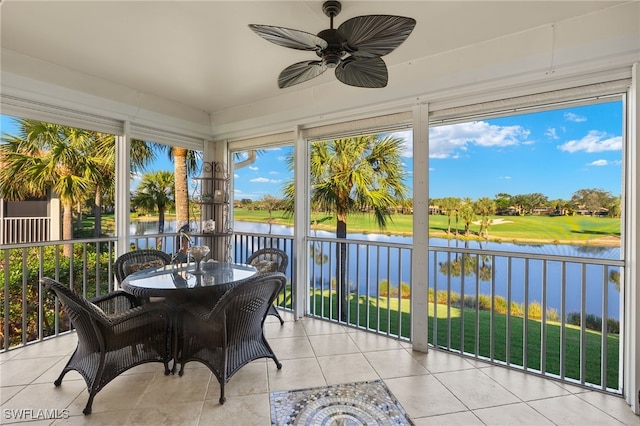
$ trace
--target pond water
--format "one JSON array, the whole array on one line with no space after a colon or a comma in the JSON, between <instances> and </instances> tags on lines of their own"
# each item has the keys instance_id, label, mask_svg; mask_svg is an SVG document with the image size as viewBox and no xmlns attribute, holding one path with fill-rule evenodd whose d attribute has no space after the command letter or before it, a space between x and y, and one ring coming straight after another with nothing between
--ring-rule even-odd
<instances>
[{"instance_id":1,"label":"pond water","mask_svg":"<svg viewBox=\"0 0 640 426\"><path fill-rule=\"evenodd\" d=\"M546 276L546 292L547 306L560 313L563 297L561 289L563 280L562 263L558 261L548 261L544 267L542 261L533 259L527 260L495 256L493 268L490 258L482 256L464 256L437 251L437 247L467 248L516 253L531 253L553 256L619 260L621 256L620 247L603 247L576 245L544 244L526 244L468 241L438 238L430 238L430 253L413 253L414 261L425 262L438 266L434 276L429 279L429 286L439 291L449 289L454 292L475 295L476 291L480 294L491 294L492 282L495 287L495 294L504 297L510 296L512 301L521 304L526 300L541 303L543 296L543 280ZM366 246L358 246L354 244L349 247L349 259L365 259L368 250L371 261L368 266L349 266L349 283L359 283L359 293L377 294L377 286L369 284L387 279L392 287L397 287L400 282L410 282L411 255L408 250L403 250L381 248L376 253ZM606 290L608 317L618 319L620 314L620 292L615 277L620 272L618 267L609 267L606 271L602 266L588 265L584 271L586 313L603 317L602 300ZM566 312L580 312L583 275L581 263L565 263L566 294L564 300ZM293 236L293 227L246 222L234 222L234 230L238 232ZM349 241L412 244L412 237L392 235L354 233L348 235ZM314 285L320 288L327 288L336 271L329 271L330 266L335 268L335 261L319 265L310 262L312 268L317 268ZM138 222L131 225L134 236L157 233L157 222ZM322 238L333 238L335 234L324 231L315 231L312 236ZM316 249L331 256L335 255L329 245L317 245ZM165 233L175 232L175 222L165 222ZM603 286L603 274L607 274L610 280ZM464 263L465 273L461 272ZM490 271L495 271L493 278Z\"/></svg>"}]
</instances>

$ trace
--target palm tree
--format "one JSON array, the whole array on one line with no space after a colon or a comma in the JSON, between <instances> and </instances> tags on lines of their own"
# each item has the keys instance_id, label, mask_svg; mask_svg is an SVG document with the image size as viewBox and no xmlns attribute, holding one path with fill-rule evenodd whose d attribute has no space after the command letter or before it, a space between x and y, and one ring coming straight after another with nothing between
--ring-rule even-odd
<instances>
[{"instance_id":1,"label":"palm tree","mask_svg":"<svg viewBox=\"0 0 640 426\"><path fill-rule=\"evenodd\" d=\"M108 166L109 159L99 154L105 148L106 140L98 133L59 125L24 119L20 121L20 135L4 135L0 147L0 161L3 165L0 174L0 196L7 199L20 200L30 196L44 196L50 188L56 192L63 207L63 240L71 240L73 236L72 218L74 205L85 200L87 192L102 179L102 173ZM71 245L64 245L64 255L71 255Z\"/></svg>"},{"instance_id":2,"label":"palm tree","mask_svg":"<svg viewBox=\"0 0 640 426\"><path fill-rule=\"evenodd\" d=\"M479 234L482 238L483 235L486 239L490 238L488 233L491 222L490 216L494 214L496 210L496 205L495 201L487 197L482 197L475 201L475 210L481 217L480 227Z\"/></svg>"},{"instance_id":3,"label":"palm tree","mask_svg":"<svg viewBox=\"0 0 640 426\"><path fill-rule=\"evenodd\" d=\"M153 211L157 208L159 216L158 229L159 234L164 233L165 211L174 206L175 194L175 184L174 173L167 171L157 171L144 174L140 183L136 191L132 197L132 205L149 211Z\"/></svg>"},{"instance_id":4,"label":"palm tree","mask_svg":"<svg viewBox=\"0 0 640 426\"><path fill-rule=\"evenodd\" d=\"M347 235L347 214L355 212L372 211L380 229L384 229L390 217L390 209L403 200L407 191L404 181L405 173L401 159L403 140L391 135L370 135L312 143L310 155L311 204L325 211L336 211L336 238L346 239ZM337 262L336 269L338 298L341 303L340 313L343 321L347 321L346 274L346 244L341 243L337 245ZM287 182L284 192L286 197L292 197L294 182ZM293 158L289 156L289 166L292 167ZM293 205L293 201L289 200L289 208Z\"/></svg>"},{"instance_id":5,"label":"palm tree","mask_svg":"<svg viewBox=\"0 0 640 426\"><path fill-rule=\"evenodd\" d=\"M202 156L200 152L176 146L171 146L154 143L154 147L161 150L166 150L169 157L174 162L175 192L176 222L178 228L182 225L190 223L189 201L188 176L195 174L198 170L198 163Z\"/></svg>"},{"instance_id":6,"label":"palm tree","mask_svg":"<svg viewBox=\"0 0 640 426\"><path fill-rule=\"evenodd\" d=\"M441 200L441 205L442 209L444 209L447 216L447 234L451 234L451 218L454 213L456 213L459 204L459 200L454 197L446 197ZM457 229L456 232L457 234Z\"/></svg>"},{"instance_id":7,"label":"palm tree","mask_svg":"<svg viewBox=\"0 0 640 426\"><path fill-rule=\"evenodd\" d=\"M473 208L473 204L470 198L465 198L462 202L460 207L458 208L459 216L465 224L465 230L464 235L467 236L470 234L470 224L476 219L476 215Z\"/></svg>"}]
</instances>

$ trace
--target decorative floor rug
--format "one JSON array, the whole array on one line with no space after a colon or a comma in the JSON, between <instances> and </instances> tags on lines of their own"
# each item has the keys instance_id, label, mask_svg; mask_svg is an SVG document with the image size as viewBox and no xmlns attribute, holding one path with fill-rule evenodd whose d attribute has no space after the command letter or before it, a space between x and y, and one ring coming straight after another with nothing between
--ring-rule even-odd
<instances>
[{"instance_id":1,"label":"decorative floor rug","mask_svg":"<svg viewBox=\"0 0 640 426\"><path fill-rule=\"evenodd\" d=\"M273 426L299 425L310 426L349 426L372 425L413 425L407 414L393 395L381 380L371 381L289 391L275 391L270 393L271 418Z\"/></svg>"}]
</instances>

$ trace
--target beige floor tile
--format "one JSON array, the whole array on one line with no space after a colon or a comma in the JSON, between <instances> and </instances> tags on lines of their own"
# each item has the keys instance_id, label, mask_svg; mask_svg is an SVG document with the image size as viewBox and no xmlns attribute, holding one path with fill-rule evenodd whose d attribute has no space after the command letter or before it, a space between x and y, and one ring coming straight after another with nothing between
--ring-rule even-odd
<instances>
[{"instance_id":1,"label":"beige floor tile","mask_svg":"<svg viewBox=\"0 0 640 426\"><path fill-rule=\"evenodd\" d=\"M261 394L247 395L228 398L224 405L220 405L217 400L207 400L204 404L199 421L199 425L207 426L212 425L238 426L271 425L271 419L269 399L269 393Z\"/></svg>"},{"instance_id":2,"label":"beige floor tile","mask_svg":"<svg viewBox=\"0 0 640 426\"><path fill-rule=\"evenodd\" d=\"M280 323L275 317L270 317L274 320L266 320L264 326L264 331L266 338L270 340L274 338L293 337L302 337L307 335L302 321L286 321L282 326Z\"/></svg>"},{"instance_id":3,"label":"beige floor tile","mask_svg":"<svg viewBox=\"0 0 640 426\"><path fill-rule=\"evenodd\" d=\"M308 336L324 334L331 334L346 333L346 328L341 325L325 321L306 318L299 321L303 324L303 325Z\"/></svg>"},{"instance_id":4,"label":"beige floor tile","mask_svg":"<svg viewBox=\"0 0 640 426\"><path fill-rule=\"evenodd\" d=\"M390 350L403 348L401 341L379 335L369 332L359 330L354 333L348 333L351 338L362 352L369 351Z\"/></svg>"},{"instance_id":5,"label":"beige floor tile","mask_svg":"<svg viewBox=\"0 0 640 426\"><path fill-rule=\"evenodd\" d=\"M323 386L327 384L316 358L302 358L288 360L284 363L282 370L268 369L269 390L272 391L301 389L312 387Z\"/></svg>"},{"instance_id":6,"label":"beige floor tile","mask_svg":"<svg viewBox=\"0 0 640 426\"><path fill-rule=\"evenodd\" d=\"M470 411L465 411L463 412L427 417L418 418L413 420L415 426L431 426L435 425L442 426L458 426L462 425L467 426L481 426L486 425L481 420Z\"/></svg>"},{"instance_id":7,"label":"beige floor tile","mask_svg":"<svg viewBox=\"0 0 640 426\"><path fill-rule=\"evenodd\" d=\"M76 332L70 333L53 338L49 338L43 342L46 345L42 345L38 343L31 344L23 348L20 356L24 359L29 358L54 357L57 356L71 356L75 350L78 342Z\"/></svg>"},{"instance_id":8,"label":"beige floor tile","mask_svg":"<svg viewBox=\"0 0 640 426\"><path fill-rule=\"evenodd\" d=\"M463 357L455 354L452 354L437 350L429 350L427 353L415 351L411 352L412 356L422 364L430 373L436 373L469 369L473 369L475 367Z\"/></svg>"},{"instance_id":9,"label":"beige floor tile","mask_svg":"<svg viewBox=\"0 0 640 426\"><path fill-rule=\"evenodd\" d=\"M308 337L314 352L317 357L341 354L360 353L360 351L358 347L347 333L340 333L342 334L318 335L313 335Z\"/></svg>"},{"instance_id":10,"label":"beige floor tile","mask_svg":"<svg viewBox=\"0 0 640 426\"><path fill-rule=\"evenodd\" d=\"M315 355L309 339L305 336L301 337L278 338L269 339L269 343L273 351L280 361L289 359L314 357Z\"/></svg>"},{"instance_id":11,"label":"beige floor tile","mask_svg":"<svg viewBox=\"0 0 640 426\"><path fill-rule=\"evenodd\" d=\"M635 415L631 410L630 407L622 397L616 396L594 391L590 391L575 395L579 398L586 401L620 421L627 425L631 425L640 426L640 416Z\"/></svg>"},{"instance_id":12,"label":"beige floor tile","mask_svg":"<svg viewBox=\"0 0 640 426\"><path fill-rule=\"evenodd\" d=\"M435 374L435 377L464 404L470 409L484 408L521 402L518 398L490 378L479 371L474 369L470 371L465 370L441 373Z\"/></svg>"},{"instance_id":13,"label":"beige floor tile","mask_svg":"<svg viewBox=\"0 0 640 426\"><path fill-rule=\"evenodd\" d=\"M211 380L215 380L208 369L198 369L185 372L184 376L156 374L144 393L138 401L136 408L150 408L163 405L181 403L200 401L204 401L207 389Z\"/></svg>"},{"instance_id":14,"label":"beige floor tile","mask_svg":"<svg viewBox=\"0 0 640 426\"><path fill-rule=\"evenodd\" d=\"M122 375L114 379L109 383L95 396L92 408L92 413L97 413L109 411L127 410L131 410L135 408L140 398L144 393L155 377L154 372L134 375ZM88 399L88 391L74 401L70 407L71 411L75 413L81 413L85 406ZM82 381L83 386L85 381Z\"/></svg>"},{"instance_id":15,"label":"beige floor tile","mask_svg":"<svg viewBox=\"0 0 640 426\"><path fill-rule=\"evenodd\" d=\"M529 374L501 367L491 366L480 370L514 394L523 401L527 401L546 398L554 396L568 395L570 393L552 381Z\"/></svg>"},{"instance_id":16,"label":"beige floor tile","mask_svg":"<svg viewBox=\"0 0 640 426\"><path fill-rule=\"evenodd\" d=\"M3 363L1 367L0 386L12 386L31 383L46 371L60 361L60 356L53 357L33 358L17 358L11 359Z\"/></svg>"},{"instance_id":17,"label":"beige floor tile","mask_svg":"<svg viewBox=\"0 0 640 426\"><path fill-rule=\"evenodd\" d=\"M425 374L429 374L425 367L412 357L411 354L404 349L397 349L384 351L368 352L364 354L366 358L373 367L380 377L384 379L389 378L409 376Z\"/></svg>"},{"instance_id":18,"label":"beige floor tile","mask_svg":"<svg viewBox=\"0 0 640 426\"><path fill-rule=\"evenodd\" d=\"M535 410L525 403L518 403L514 404L506 405L475 410L473 412L478 417L487 425L506 425L539 426L553 425L553 423Z\"/></svg>"},{"instance_id":19,"label":"beige floor tile","mask_svg":"<svg viewBox=\"0 0 640 426\"><path fill-rule=\"evenodd\" d=\"M166 425L171 426L176 425L185 426L198 425L204 401L192 401L194 402L174 403L161 405L156 407L138 408L132 411L126 421L125 425L146 425L150 426L161 425Z\"/></svg>"},{"instance_id":20,"label":"beige floor tile","mask_svg":"<svg viewBox=\"0 0 640 426\"><path fill-rule=\"evenodd\" d=\"M613 425L620 424L616 419L587 402L574 395L568 395L542 400L532 401L527 403L533 408L556 424L561 425Z\"/></svg>"},{"instance_id":21,"label":"beige floor tile","mask_svg":"<svg viewBox=\"0 0 640 426\"><path fill-rule=\"evenodd\" d=\"M52 425L59 426L63 425L80 426L84 425L97 426L130 425L128 418L132 415L133 410L113 410L108 412L94 413L86 416L81 413L75 413L67 418L56 420Z\"/></svg>"},{"instance_id":22,"label":"beige floor tile","mask_svg":"<svg viewBox=\"0 0 640 426\"><path fill-rule=\"evenodd\" d=\"M50 410L58 412L68 409L70 415L77 414L81 414L84 404L77 412L73 407L73 401L79 397L83 398L83 404L87 403L88 395L84 381L79 381L63 382L61 386L56 387L52 384L32 384L16 394L2 406L4 415L4 410L18 409L33 410Z\"/></svg>"},{"instance_id":23,"label":"beige floor tile","mask_svg":"<svg viewBox=\"0 0 640 426\"><path fill-rule=\"evenodd\" d=\"M408 414L413 418L440 415L460 412L468 409L453 394L431 375L421 375L401 378L389 379L384 380L390 390Z\"/></svg>"},{"instance_id":24,"label":"beige floor tile","mask_svg":"<svg viewBox=\"0 0 640 426\"><path fill-rule=\"evenodd\" d=\"M380 377L366 359L360 352L356 354L345 354L322 357L318 357L318 362L328 385L343 383L358 382L374 380L378 380Z\"/></svg>"},{"instance_id":25,"label":"beige floor tile","mask_svg":"<svg viewBox=\"0 0 640 426\"><path fill-rule=\"evenodd\" d=\"M7 401L19 392L24 389L27 385L19 385L15 386L10 386L0 387L0 406L4 405L6 401Z\"/></svg>"},{"instance_id":26,"label":"beige floor tile","mask_svg":"<svg viewBox=\"0 0 640 426\"><path fill-rule=\"evenodd\" d=\"M264 393L268 392L268 380L267 367L271 368L275 371L275 364L270 360L257 360L242 367L239 371L234 374L225 386L225 395L228 397L234 396ZM216 378L212 375L205 399L218 401L220 395L220 385Z\"/></svg>"},{"instance_id":27,"label":"beige floor tile","mask_svg":"<svg viewBox=\"0 0 640 426\"><path fill-rule=\"evenodd\" d=\"M0 352L0 369L3 363L9 360L20 356L23 350L23 348L15 348L17 349L12 349L8 351L2 352Z\"/></svg>"}]
</instances>

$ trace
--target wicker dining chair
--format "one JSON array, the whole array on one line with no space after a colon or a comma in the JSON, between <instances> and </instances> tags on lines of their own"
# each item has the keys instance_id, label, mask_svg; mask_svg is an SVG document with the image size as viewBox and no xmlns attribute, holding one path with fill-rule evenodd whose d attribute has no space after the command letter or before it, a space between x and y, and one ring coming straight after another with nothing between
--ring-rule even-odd
<instances>
[{"instance_id":1,"label":"wicker dining chair","mask_svg":"<svg viewBox=\"0 0 640 426\"><path fill-rule=\"evenodd\" d=\"M158 267L171 264L172 260L171 255L168 254L159 250L151 249L140 249L125 253L117 258L114 264L116 278L119 284L130 274L145 269Z\"/></svg>"},{"instance_id":2,"label":"wicker dining chair","mask_svg":"<svg viewBox=\"0 0 640 426\"><path fill-rule=\"evenodd\" d=\"M278 272L285 273L288 263L288 256L284 251L276 248L262 248L251 254L247 259L247 264L257 267L259 273ZM283 326L284 322L274 304L269 309L268 315L269 314L277 317Z\"/></svg>"},{"instance_id":3,"label":"wicker dining chair","mask_svg":"<svg viewBox=\"0 0 640 426\"><path fill-rule=\"evenodd\" d=\"M148 304L137 306L135 298L125 292L116 291L92 300L81 297L57 281L45 277L41 281L47 289L54 293L63 306L77 334L78 343L74 352L53 385L60 386L65 375L72 370L77 371L85 380L90 397L82 413L86 415L91 413L93 401L97 393L116 377L131 368L144 363L159 362L164 364L165 375L170 374L169 365L172 356L171 347L171 315L169 309L163 304Z\"/></svg>"},{"instance_id":4,"label":"wicker dining chair","mask_svg":"<svg viewBox=\"0 0 640 426\"><path fill-rule=\"evenodd\" d=\"M180 365L179 375L183 376L185 364L191 361L198 361L206 365L213 373L220 384L220 405L225 403L224 386L236 372L251 361L261 358L272 358L279 370L282 366L264 336L263 326L269 307L286 281L284 274L276 272L265 274L255 275L241 282L229 290L210 311L205 310L202 304L196 303L183 305L180 324L182 341L178 357Z\"/></svg>"}]
</instances>

